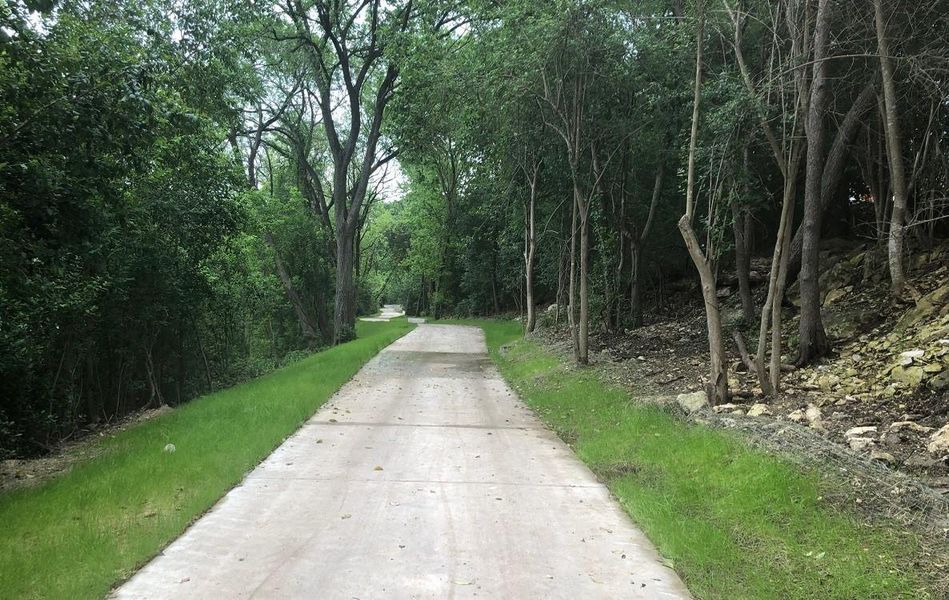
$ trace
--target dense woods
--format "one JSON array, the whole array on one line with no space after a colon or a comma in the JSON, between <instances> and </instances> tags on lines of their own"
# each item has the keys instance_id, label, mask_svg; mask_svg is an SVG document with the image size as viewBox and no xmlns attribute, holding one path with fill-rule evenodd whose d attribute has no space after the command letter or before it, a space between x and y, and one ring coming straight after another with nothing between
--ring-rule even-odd
<instances>
[{"instance_id":1,"label":"dense woods","mask_svg":"<svg viewBox=\"0 0 949 600\"><path fill-rule=\"evenodd\" d=\"M738 341L763 396L780 394L788 364L811 364L834 350L822 320L822 241L839 237L867 245L866 273L886 273L893 305L911 306L920 296L905 272L913 257L946 239L949 208L949 1L819 0L398 0L241 2L213 0L96 3L7 0L0 5L0 336L0 455L36 455L90 426L145 408L174 404L274 368L307 351L353 339L355 318L391 301L429 317L517 314L529 333L541 322L567 325L576 362L590 362L590 332L634 330L648 319L649 310L681 302L677 294L702 295L711 357L706 389L713 403L729 398L726 346ZM722 278L735 279L743 315L737 324L722 322L718 294ZM752 259L765 259L771 270L753 273ZM671 285L684 279L696 283L686 291Z\"/></svg>"}]
</instances>

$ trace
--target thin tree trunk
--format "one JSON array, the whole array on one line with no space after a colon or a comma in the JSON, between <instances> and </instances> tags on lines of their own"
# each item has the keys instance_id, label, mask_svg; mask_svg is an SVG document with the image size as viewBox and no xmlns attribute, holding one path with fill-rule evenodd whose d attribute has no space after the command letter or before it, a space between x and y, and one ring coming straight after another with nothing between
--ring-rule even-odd
<instances>
[{"instance_id":1,"label":"thin tree trunk","mask_svg":"<svg viewBox=\"0 0 949 600\"><path fill-rule=\"evenodd\" d=\"M693 229L695 182L695 166L700 110L704 37L704 0L697 0L698 23L696 35L696 58L692 122L688 155L686 203L686 213L679 219L678 226L691 258L699 273L706 313L710 358L710 372L706 393L710 404L715 405L726 401L728 393L726 369L721 321L716 291L716 281L715 272L709 259L702 251Z\"/></svg>"},{"instance_id":2,"label":"thin tree trunk","mask_svg":"<svg viewBox=\"0 0 949 600\"><path fill-rule=\"evenodd\" d=\"M750 260L751 256L749 244L751 225L751 215L748 209L732 202L733 230L735 245L735 261L736 275L739 286L739 295L741 303L743 319L747 322L753 322L755 313L750 281Z\"/></svg>"},{"instance_id":3,"label":"thin tree trunk","mask_svg":"<svg viewBox=\"0 0 949 600\"><path fill-rule=\"evenodd\" d=\"M633 326L638 328L642 323L641 288L641 264L643 247L651 231L663 187L666 167L665 162L665 157L661 156L657 169L646 221L641 231L631 241L631 288L630 309Z\"/></svg>"},{"instance_id":4,"label":"thin tree trunk","mask_svg":"<svg viewBox=\"0 0 949 600\"><path fill-rule=\"evenodd\" d=\"M534 266L536 246L535 232L536 228L535 220L536 198L540 166L536 163L530 174L529 186L530 190L525 222L525 283L527 316L525 329L526 333L533 333L536 322L536 311L534 297Z\"/></svg>"},{"instance_id":5,"label":"thin tree trunk","mask_svg":"<svg viewBox=\"0 0 949 600\"><path fill-rule=\"evenodd\" d=\"M889 47L885 29L885 17L883 13L882 0L874 0L875 23L883 82L885 118L884 124L893 198L888 245L888 259L891 278L891 295L899 298L906 284L904 260L905 216L908 198L908 191L902 155L902 145L893 68L889 53Z\"/></svg>"},{"instance_id":6,"label":"thin tree trunk","mask_svg":"<svg viewBox=\"0 0 949 600\"><path fill-rule=\"evenodd\" d=\"M585 202L586 206L580 209L580 304L579 327L578 362L582 364L588 364L589 324L589 261L590 247L588 218L590 209L589 203Z\"/></svg>"},{"instance_id":7,"label":"thin tree trunk","mask_svg":"<svg viewBox=\"0 0 949 600\"><path fill-rule=\"evenodd\" d=\"M830 346L821 318L820 276L819 250L823 212L822 208L822 179L825 166L824 155L824 117L827 101L826 55L829 43L830 11L830 0L818 0L814 39L813 70L806 126L807 146L804 215L800 230L802 237L802 266L799 279L801 308L799 327L799 343L798 364L805 364L826 354Z\"/></svg>"},{"instance_id":8,"label":"thin tree trunk","mask_svg":"<svg viewBox=\"0 0 949 600\"><path fill-rule=\"evenodd\" d=\"M876 95L875 82L869 82L854 101L844 118L837 132L826 158L822 173L821 186L821 212L826 213L839 186L849 154L849 148L861 126L864 117L873 106ZM793 281L800 271L803 242L803 228L798 228L791 243L791 252L789 257L788 280Z\"/></svg>"},{"instance_id":9,"label":"thin tree trunk","mask_svg":"<svg viewBox=\"0 0 949 600\"><path fill-rule=\"evenodd\" d=\"M641 327L642 323L641 289L642 285L641 278L641 249L638 241L631 239L630 248L631 276L630 291L630 312L631 324L633 328Z\"/></svg>"},{"instance_id":10,"label":"thin tree trunk","mask_svg":"<svg viewBox=\"0 0 949 600\"><path fill-rule=\"evenodd\" d=\"M568 321L571 331L575 358L579 363L580 357L579 331L578 329L576 303L577 254L576 249L577 241L578 195L579 191L574 187L574 197L571 224L570 257L568 303Z\"/></svg>"}]
</instances>

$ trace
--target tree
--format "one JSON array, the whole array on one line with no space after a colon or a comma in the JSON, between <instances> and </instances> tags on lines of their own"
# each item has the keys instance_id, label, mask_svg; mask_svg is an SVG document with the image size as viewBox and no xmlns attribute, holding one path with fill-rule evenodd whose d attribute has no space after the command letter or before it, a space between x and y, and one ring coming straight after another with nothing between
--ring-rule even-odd
<instances>
[{"instance_id":1,"label":"tree","mask_svg":"<svg viewBox=\"0 0 949 600\"><path fill-rule=\"evenodd\" d=\"M815 20L815 31L813 37L813 65L805 129L807 137L805 196L803 222L800 229L802 233L802 267L800 275L800 287L801 309L799 344L799 362L804 363L823 355L829 350L829 344L821 318L820 308L821 304L819 277L819 246L823 209L822 202L823 172L825 168L825 127L824 120L828 96L827 63L832 12L831 3L826 0L819 0Z\"/></svg>"},{"instance_id":2,"label":"tree","mask_svg":"<svg viewBox=\"0 0 949 600\"><path fill-rule=\"evenodd\" d=\"M391 5L378 0L362 2L339 2L288 0L281 10L292 24L292 31L276 33L279 39L294 43L306 56L315 99L332 164L329 190L322 189L319 176L312 179L319 209L327 218L332 210L336 250L336 286L333 327L333 344L345 342L355 336L356 294L354 275L357 227L373 173L395 157L394 150L379 150L384 113L395 92L400 67L387 53L388 46L401 33L407 30L415 10L412 0ZM336 109L339 102L345 109Z\"/></svg>"},{"instance_id":3,"label":"tree","mask_svg":"<svg viewBox=\"0 0 949 600\"><path fill-rule=\"evenodd\" d=\"M685 212L678 222L678 226L690 256L700 276L702 294L705 307L710 357L710 370L706 393L711 405L715 405L726 401L728 396L727 377L721 321L717 296L716 276L713 261L713 251L709 242L705 251L702 250L692 225L695 213L695 165L699 128L702 80L705 18L703 0L697 0L696 52L692 122L687 157L687 180Z\"/></svg>"},{"instance_id":4,"label":"tree","mask_svg":"<svg viewBox=\"0 0 949 600\"><path fill-rule=\"evenodd\" d=\"M906 279L904 267L905 224L908 199L908 189L902 154L903 150L898 112L894 70L892 65L886 28L886 17L881 0L873 0L875 26L883 88L883 98L884 128L891 183L893 195L888 243L888 261L891 280L891 293L895 298L901 295L906 285Z\"/></svg>"}]
</instances>

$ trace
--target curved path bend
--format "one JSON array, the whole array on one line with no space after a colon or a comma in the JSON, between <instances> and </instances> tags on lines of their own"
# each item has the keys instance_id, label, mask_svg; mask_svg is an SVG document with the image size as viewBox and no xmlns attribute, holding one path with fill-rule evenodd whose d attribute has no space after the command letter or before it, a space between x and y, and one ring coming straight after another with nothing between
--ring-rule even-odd
<instances>
[{"instance_id":1,"label":"curved path bend","mask_svg":"<svg viewBox=\"0 0 949 600\"><path fill-rule=\"evenodd\" d=\"M678 575L661 563L656 551L587 468L513 394L490 362L480 328L423 324L376 356L324 407L192 527L113 594L119 598L299 598L344 599L397 598L578 599L609 598L643 599L690 598Z\"/></svg>"}]
</instances>

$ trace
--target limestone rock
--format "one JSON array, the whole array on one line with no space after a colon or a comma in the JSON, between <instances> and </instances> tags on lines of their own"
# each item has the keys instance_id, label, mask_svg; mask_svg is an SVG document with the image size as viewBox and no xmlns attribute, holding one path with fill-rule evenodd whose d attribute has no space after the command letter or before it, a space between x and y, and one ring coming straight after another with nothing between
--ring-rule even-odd
<instances>
[{"instance_id":1,"label":"limestone rock","mask_svg":"<svg viewBox=\"0 0 949 600\"><path fill-rule=\"evenodd\" d=\"M943 371L943 372L930 379L927 384L932 388L936 390L941 390L949 387L949 371Z\"/></svg>"},{"instance_id":2,"label":"limestone rock","mask_svg":"<svg viewBox=\"0 0 949 600\"><path fill-rule=\"evenodd\" d=\"M913 421L905 420L907 421L899 421L892 423L889 427L889 431L892 432L897 433L903 430L910 430L915 432L924 434L933 431L933 428L921 425Z\"/></svg>"},{"instance_id":3,"label":"limestone rock","mask_svg":"<svg viewBox=\"0 0 949 600\"><path fill-rule=\"evenodd\" d=\"M922 468L927 469L936 465L940 462L924 454L914 454L904 461L904 466L912 468Z\"/></svg>"},{"instance_id":4,"label":"limestone rock","mask_svg":"<svg viewBox=\"0 0 949 600\"><path fill-rule=\"evenodd\" d=\"M800 423L806 420L805 413L803 409L798 409L788 414L788 419L794 422Z\"/></svg>"},{"instance_id":5,"label":"limestone rock","mask_svg":"<svg viewBox=\"0 0 949 600\"><path fill-rule=\"evenodd\" d=\"M852 286L848 286L844 288L839 288L831 290L826 294L823 304L824 307L829 306L833 303L846 295L853 289Z\"/></svg>"},{"instance_id":6,"label":"limestone rock","mask_svg":"<svg viewBox=\"0 0 949 600\"><path fill-rule=\"evenodd\" d=\"M863 437L870 433L877 433L877 426L864 426L862 427L856 427L849 429L844 433L844 437L847 438Z\"/></svg>"},{"instance_id":7,"label":"limestone rock","mask_svg":"<svg viewBox=\"0 0 949 600\"><path fill-rule=\"evenodd\" d=\"M876 461L891 465L896 463L896 459L891 453L880 450L873 450L870 455L870 459Z\"/></svg>"},{"instance_id":8,"label":"limestone rock","mask_svg":"<svg viewBox=\"0 0 949 600\"><path fill-rule=\"evenodd\" d=\"M819 429L823 429L822 412L818 407L810 403L805 410L805 416L811 428Z\"/></svg>"},{"instance_id":9,"label":"limestone rock","mask_svg":"<svg viewBox=\"0 0 949 600\"><path fill-rule=\"evenodd\" d=\"M910 364L915 360L921 358L925 355L924 351L920 349L913 349L907 351L901 352L900 355L903 358L910 359Z\"/></svg>"},{"instance_id":10,"label":"limestone rock","mask_svg":"<svg viewBox=\"0 0 949 600\"><path fill-rule=\"evenodd\" d=\"M864 450L875 445L875 441L873 439L864 437L852 437L848 439L848 443L851 449L856 452L859 452Z\"/></svg>"},{"instance_id":11,"label":"limestone rock","mask_svg":"<svg viewBox=\"0 0 949 600\"><path fill-rule=\"evenodd\" d=\"M690 393L680 394L676 397L676 401L681 408L687 413L691 414L700 410L708 406L708 401L705 392L700 391Z\"/></svg>"},{"instance_id":12,"label":"limestone rock","mask_svg":"<svg viewBox=\"0 0 949 600\"><path fill-rule=\"evenodd\" d=\"M949 453L949 424L947 424L931 436L927 449L932 454L944 454Z\"/></svg>"},{"instance_id":13,"label":"limestone rock","mask_svg":"<svg viewBox=\"0 0 949 600\"><path fill-rule=\"evenodd\" d=\"M890 374L891 379L897 382L907 385L911 387L915 387L921 384L926 375L922 367L914 366L907 367L900 365L894 368Z\"/></svg>"},{"instance_id":14,"label":"limestone rock","mask_svg":"<svg viewBox=\"0 0 949 600\"><path fill-rule=\"evenodd\" d=\"M818 387L823 391L829 391L831 390L840 383L840 377L832 374L822 375L822 376L818 378L817 383Z\"/></svg>"},{"instance_id":15,"label":"limestone rock","mask_svg":"<svg viewBox=\"0 0 949 600\"><path fill-rule=\"evenodd\" d=\"M766 404L756 403L750 407L747 413L748 416L755 417L767 415L771 415L772 414L769 408Z\"/></svg>"}]
</instances>

